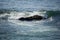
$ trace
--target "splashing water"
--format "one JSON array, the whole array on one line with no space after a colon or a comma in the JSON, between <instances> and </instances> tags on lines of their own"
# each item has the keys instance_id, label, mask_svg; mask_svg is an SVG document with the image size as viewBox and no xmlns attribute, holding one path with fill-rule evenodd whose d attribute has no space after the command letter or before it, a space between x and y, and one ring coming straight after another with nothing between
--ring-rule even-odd
<instances>
[{"instance_id":1,"label":"splashing water","mask_svg":"<svg viewBox=\"0 0 60 40\"><path fill-rule=\"evenodd\" d=\"M1 32L0 30L0 36L1 40L6 40L4 39L9 40L7 39L12 40L22 40L20 39L25 40L37 40L35 39L40 40L44 40L48 39L49 40L54 39L55 40L55 39L59 40L60 30L60 20L59 22L60 16L54 14L56 11L52 14L50 14L50 12L45 11L41 12L37 11L38 12L33 11L35 12L10 12L10 14L6 13L0 15L0 28ZM25 17L32 16L34 15L38 15L43 16L47 18L46 20L34 21L23 21L17 20L21 17ZM57 11L57 13L58 13L58 12ZM49 14L48 15L48 13L49 13ZM4 18L4 19L3 20L3 18ZM5 20L5 18L6 18L6 19Z\"/></svg>"}]
</instances>

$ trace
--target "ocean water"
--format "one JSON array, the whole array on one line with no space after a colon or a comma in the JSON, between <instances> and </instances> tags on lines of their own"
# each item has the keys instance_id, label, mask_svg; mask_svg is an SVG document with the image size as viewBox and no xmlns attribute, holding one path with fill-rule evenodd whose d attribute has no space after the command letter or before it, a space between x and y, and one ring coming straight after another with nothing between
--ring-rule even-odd
<instances>
[{"instance_id":1,"label":"ocean water","mask_svg":"<svg viewBox=\"0 0 60 40\"><path fill-rule=\"evenodd\" d=\"M10 12L6 13L8 12L5 13L5 12L2 14L0 14L0 40L60 40L60 15L59 17L60 13L59 15L60 11L41 11L27 12L18 12L14 11L12 12L8 13ZM17 20L21 17L25 17L32 16L34 15L38 15L46 17L48 19L37 21L23 21ZM51 15L51 13L52 13L52 14Z\"/></svg>"},{"instance_id":2,"label":"ocean water","mask_svg":"<svg viewBox=\"0 0 60 40\"><path fill-rule=\"evenodd\" d=\"M60 40L60 7L59 9L60 5L60 1L58 0L0 0L0 40ZM35 21L36 20L32 21L23 21L17 20L22 17L26 17L33 16L34 15L39 15L44 17L48 19L43 20L39 20Z\"/></svg>"},{"instance_id":3,"label":"ocean water","mask_svg":"<svg viewBox=\"0 0 60 40\"><path fill-rule=\"evenodd\" d=\"M10 9L14 10L27 11L31 11L35 10L33 11L42 10L60 10L60 0L0 0L0 9L7 9L12 10Z\"/></svg>"}]
</instances>

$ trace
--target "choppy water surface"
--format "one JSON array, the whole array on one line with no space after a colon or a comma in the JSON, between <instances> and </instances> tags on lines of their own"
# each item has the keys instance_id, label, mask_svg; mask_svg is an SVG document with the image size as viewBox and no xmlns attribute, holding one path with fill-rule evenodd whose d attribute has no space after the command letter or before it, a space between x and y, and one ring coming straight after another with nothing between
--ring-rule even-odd
<instances>
[{"instance_id":1,"label":"choppy water surface","mask_svg":"<svg viewBox=\"0 0 60 40\"><path fill-rule=\"evenodd\" d=\"M45 17L47 17L47 15L45 15L46 11L45 12L26 12L26 13L25 12L21 12L21 13L20 12L12 12L9 15L8 13L5 13L0 15L0 40L60 40L60 21L59 20L60 20L60 16L58 15L56 16L55 14L48 14L49 18L45 20L40 20L40 21L20 21L20 20L18 20L18 18L23 16L26 17L26 16L32 16L32 15L36 15L37 14L37 15L40 15ZM50 11L49 13L51 13ZM29 13L29 14L26 14ZM16 14L16 13L18 13ZM36 13L34 14L34 13ZM52 12L53 13L53 12ZM58 12L57 12L58 13ZM22 14L22 15L21 14ZM21 16L20 15L21 15ZM3 19L4 18L4 19Z\"/></svg>"},{"instance_id":2,"label":"choppy water surface","mask_svg":"<svg viewBox=\"0 0 60 40\"><path fill-rule=\"evenodd\" d=\"M0 0L0 40L60 40L60 10L59 12L60 8L60 0ZM44 17L48 19L45 20L35 21L23 21L17 20L21 17L25 17L32 16L35 15L39 15Z\"/></svg>"}]
</instances>

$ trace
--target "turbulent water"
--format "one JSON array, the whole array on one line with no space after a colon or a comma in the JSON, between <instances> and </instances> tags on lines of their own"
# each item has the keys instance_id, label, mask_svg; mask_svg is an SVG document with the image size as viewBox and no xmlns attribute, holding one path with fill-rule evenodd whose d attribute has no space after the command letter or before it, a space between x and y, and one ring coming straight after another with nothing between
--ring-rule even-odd
<instances>
[{"instance_id":1,"label":"turbulent water","mask_svg":"<svg viewBox=\"0 0 60 40\"><path fill-rule=\"evenodd\" d=\"M60 11L39 11L25 12L26 11L22 12L18 12L14 11L8 12L7 13L6 11L2 13L1 11L2 14L0 14L0 40L60 40ZM34 21L23 21L17 20L21 17L25 17L32 16L34 15L38 15L43 16L47 18L46 20Z\"/></svg>"},{"instance_id":2,"label":"turbulent water","mask_svg":"<svg viewBox=\"0 0 60 40\"><path fill-rule=\"evenodd\" d=\"M0 0L0 40L60 40L60 0ZM23 21L17 20L22 17L26 17L33 16L34 15L39 15L44 17L48 19L42 20L38 21L40 20L36 21L35 20L33 21Z\"/></svg>"}]
</instances>

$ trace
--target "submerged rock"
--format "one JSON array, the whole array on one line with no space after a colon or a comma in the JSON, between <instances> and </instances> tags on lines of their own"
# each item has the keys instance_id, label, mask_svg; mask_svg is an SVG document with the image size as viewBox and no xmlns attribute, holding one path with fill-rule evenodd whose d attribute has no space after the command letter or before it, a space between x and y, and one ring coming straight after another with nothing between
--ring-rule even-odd
<instances>
[{"instance_id":1,"label":"submerged rock","mask_svg":"<svg viewBox=\"0 0 60 40\"><path fill-rule=\"evenodd\" d=\"M47 19L43 17L38 15L33 15L35 16L26 17L22 17L17 20L26 21L38 20Z\"/></svg>"}]
</instances>

